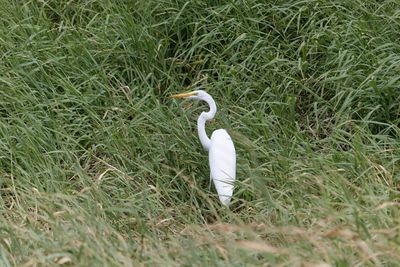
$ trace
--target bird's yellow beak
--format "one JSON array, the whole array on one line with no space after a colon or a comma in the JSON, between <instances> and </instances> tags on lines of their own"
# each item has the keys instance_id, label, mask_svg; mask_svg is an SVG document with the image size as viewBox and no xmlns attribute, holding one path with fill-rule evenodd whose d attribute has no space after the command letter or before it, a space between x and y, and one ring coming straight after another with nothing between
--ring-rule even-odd
<instances>
[{"instance_id":1,"label":"bird's yellow beak","mask_svg":"<svg viewBox=\"0 0 400 267\"><path fill-rule=\"evenodd\" d=\"M180 98L184 98L189 97L197 94L195 93L197 92L190 92L188 93L184 93L172 95L171 98L177 99Z\"/></svg>"}]
</instances>

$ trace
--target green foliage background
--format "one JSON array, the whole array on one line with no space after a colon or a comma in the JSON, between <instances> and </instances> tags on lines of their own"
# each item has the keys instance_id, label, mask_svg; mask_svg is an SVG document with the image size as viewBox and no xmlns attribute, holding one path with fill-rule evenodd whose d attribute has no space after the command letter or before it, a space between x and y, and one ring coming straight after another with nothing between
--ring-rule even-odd
<instances>
[{"instance_id":1,"label":"green foliage background","mask_svg":"<svg viewBox=\"0 0 400 267\"><path fill-rule=\"evenodd\" d=\"M135 266L139 265L188 266L397 266L400 259L399 183L400 179L400 93L400 4L399 0L367 1L292 0L288 1L122 1L16 1L0 1L0 263L5 266ZM228 129L236 145L238 180L231 209L221 207L214 191L207 191L209 180L208 160L197 139L196 118L204 106L200 103L177 102L168 98L171 94L200 88L207 90L216 100L219 110L216 119L208 125L208 132L220 127Z\"/></svg>"}]
</instances>

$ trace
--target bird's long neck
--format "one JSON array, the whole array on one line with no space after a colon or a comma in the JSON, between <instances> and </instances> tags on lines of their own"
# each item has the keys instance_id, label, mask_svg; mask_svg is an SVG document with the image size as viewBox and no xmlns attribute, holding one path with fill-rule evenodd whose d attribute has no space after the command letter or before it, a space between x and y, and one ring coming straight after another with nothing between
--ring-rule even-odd
<instances>
[{"instance_id":1,"label":"bird's long neck","mask_svg":"<svg viewBox=\"0 0 400 267\"><path fill-rule=\"evenodd\" d=\"M216 113L217 109L215 102L210 95L204 99L208 104L210 109L208 112L202 112L199 117L197 122L199 139L204 149L208 151L211 143L211 141L208 137L205 130L205 125L206 121L213 119Z\"/></svg>"}]
</instances>

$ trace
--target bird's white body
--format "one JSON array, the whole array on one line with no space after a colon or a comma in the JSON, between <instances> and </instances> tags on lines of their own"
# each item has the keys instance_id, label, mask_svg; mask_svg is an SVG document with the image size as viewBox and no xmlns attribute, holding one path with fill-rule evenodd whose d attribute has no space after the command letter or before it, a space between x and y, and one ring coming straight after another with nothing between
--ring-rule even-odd
<instances>
[{"instance_id":1,"label":"bird's white body","mask_svg":"<svg viewBox=\"0 0 400 267\"><path fill-rule=\"evenodd\" d=\"M229 204L233 193L234 184L236 173L236 154L235 150L234 145L231 138L227 132L223 129L219 129L214 131L211 137L211 145L209 151L209 156L210 176L213 181L217 191L220 200L222 204L227 205Z\"/></svg>"},{"instance_id":2,"label":"bird's white body","mask_svg":"<svg viewBox=\"0 0 400 267\"><path fill-rule=\"evenodd\" d=\"M197 122L199 139L204 149L208 151L209 153L210 177L214 183L220 200L223 205L229 205L233 192L234 186L234 182L236 178L236 154L233 142L226 130L220 129L214 131L210 139L207 135L205 129L205 125L206 121L213 119L217 110L215 102L209 94L201 90L200 90L189 93L185 93L172 96L174 98L185 98L202 100L208 103L210 110L207 112L202 112L199 117Z\"/></svg>"}]
</instances>

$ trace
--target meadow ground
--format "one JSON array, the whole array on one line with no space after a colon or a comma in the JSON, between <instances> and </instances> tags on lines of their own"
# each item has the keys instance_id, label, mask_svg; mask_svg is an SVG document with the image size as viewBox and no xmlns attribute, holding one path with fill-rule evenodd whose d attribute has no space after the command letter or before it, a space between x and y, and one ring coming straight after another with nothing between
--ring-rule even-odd
<instances>
[{"instance_id":1,"label":"meadow ground","mask_svg":"<svg viewBox=\"0 0 400 267\"><path fill-rule=\"evenodd\" d=\"M214 1L121 1L16 1L0 0L0 266L7 266L287 266L398 266L400 261L400 92L400 1L392 0ZM221 207L213 189L208 191L209 175L207 154L202 149L197 137L196 120L204 106L199 103L178 102L168 98L171 94L199 88L205 89L216 98L219 110L215 120L207 125L208 133L217 128L226 128L233 137L238 156L236 189L230 209Z\"/></svg>"}]
</instances>

